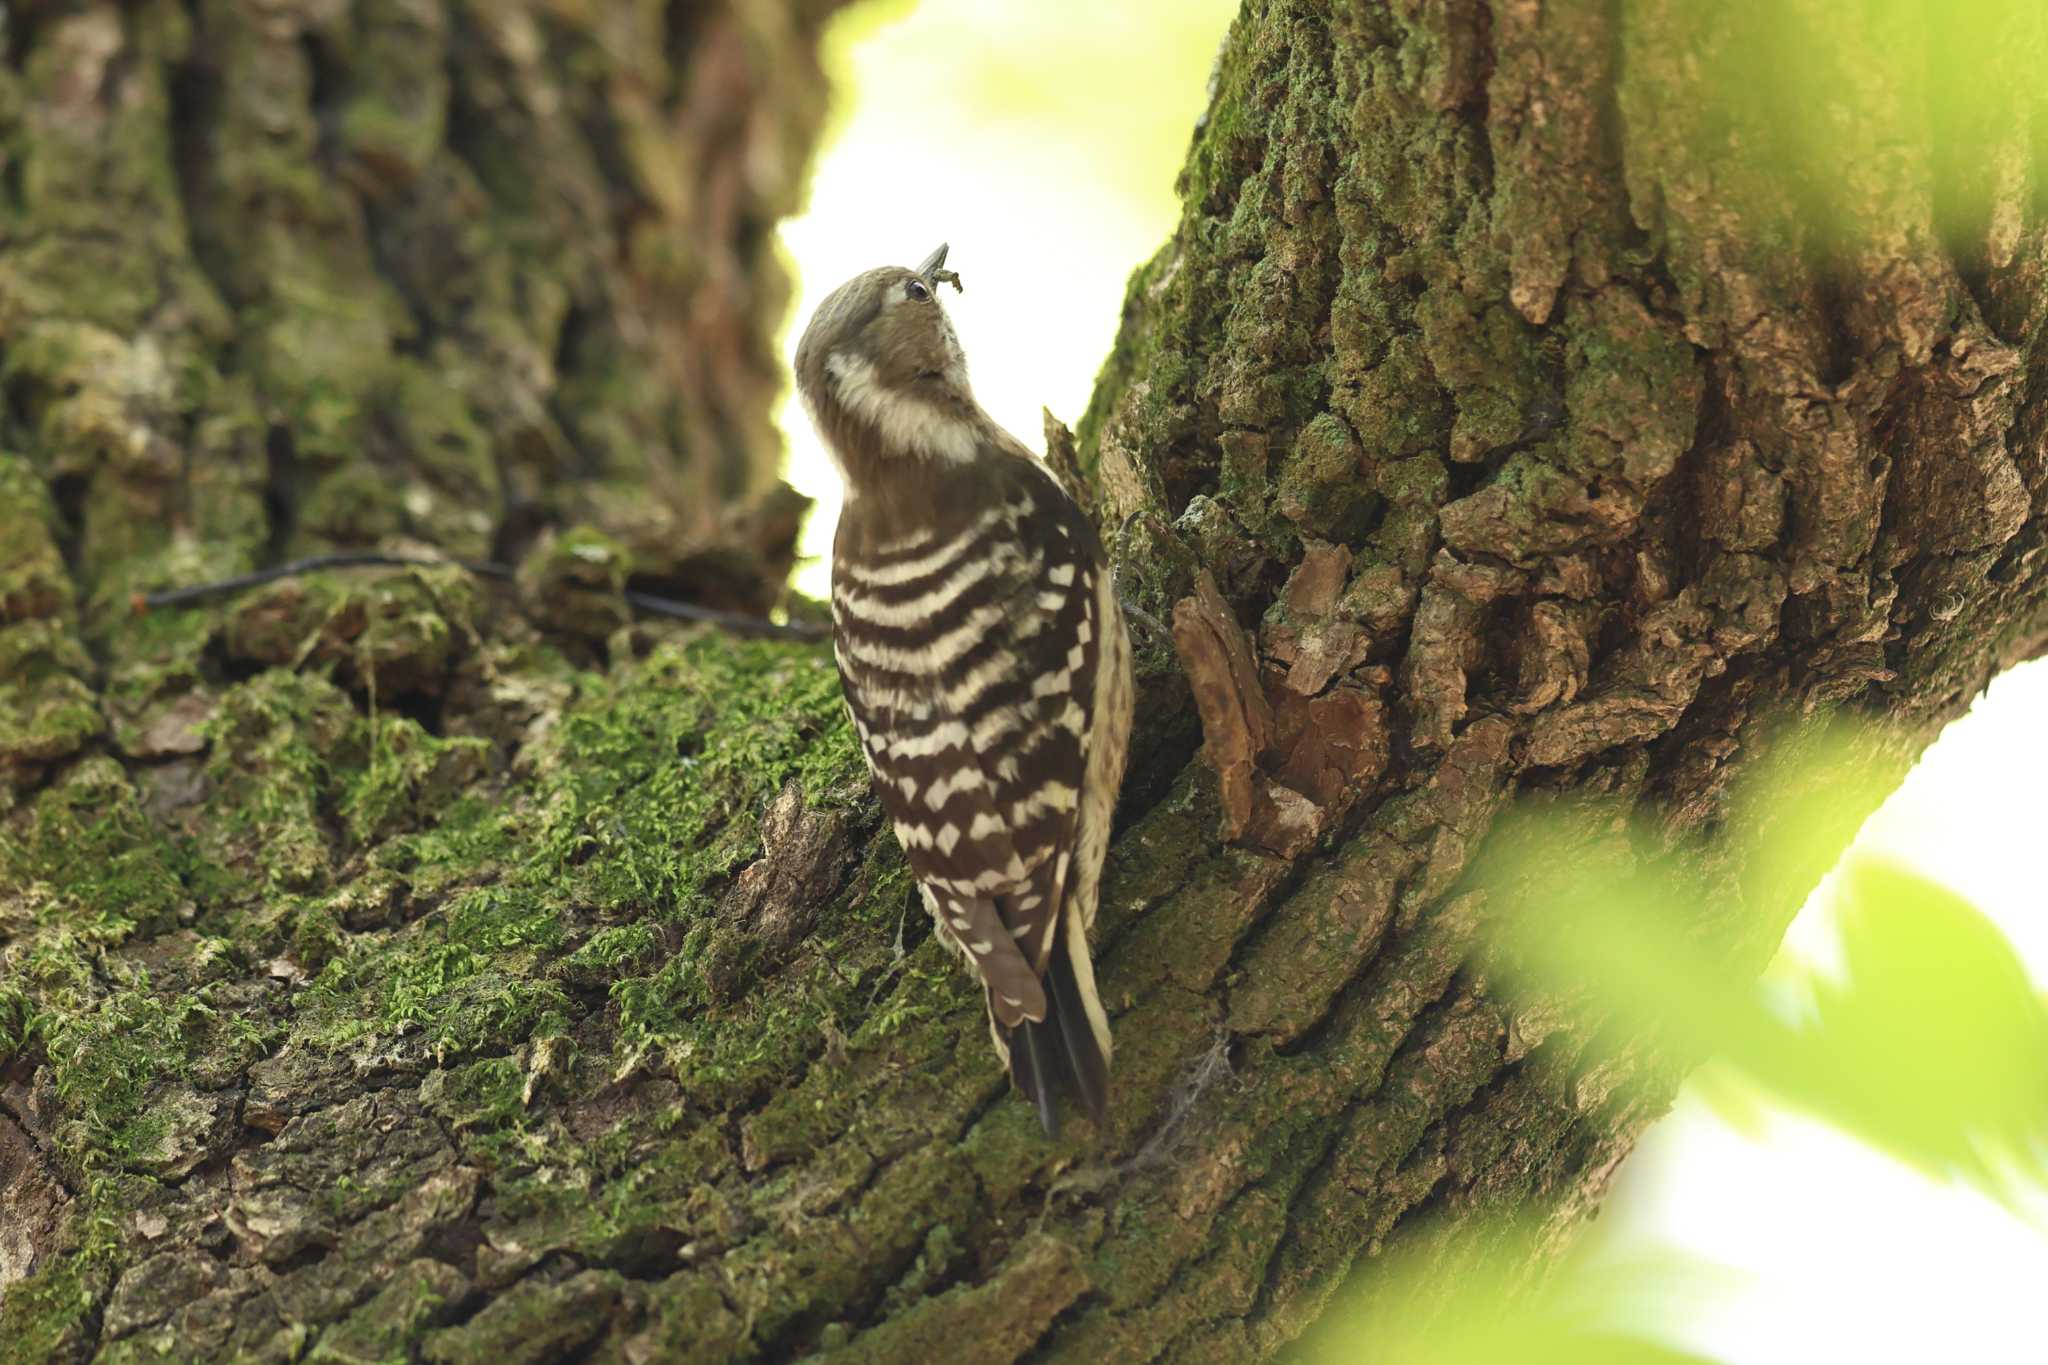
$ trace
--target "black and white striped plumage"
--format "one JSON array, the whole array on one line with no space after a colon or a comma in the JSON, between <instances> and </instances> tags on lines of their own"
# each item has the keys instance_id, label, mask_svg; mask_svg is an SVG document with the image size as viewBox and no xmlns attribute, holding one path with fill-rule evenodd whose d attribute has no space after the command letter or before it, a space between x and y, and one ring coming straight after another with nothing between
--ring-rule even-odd
<instances>
[{"instance_id":1,"label":"black and white striped plumage","mask_svg":"<svg viewBox=\"0 0 2048 1365\"><path fill-rule=\"evenodd\" d=\"M1049 1133L1057 1133L1056 1098L1069 1092L1100 1121L1104 1110L1111 1038L1094 982L1087 938L1130 730L1131 672L1128 636L1096 531L1040 463L972 400L959 344L936 298L945 248L916 271L889 267L857 276L828 297L808 326L797 353L798 386L848 485L832 562L835 645L845 695L875 783L941 936L980 976L996 1047Z\"/></svg>"}]
</instances>

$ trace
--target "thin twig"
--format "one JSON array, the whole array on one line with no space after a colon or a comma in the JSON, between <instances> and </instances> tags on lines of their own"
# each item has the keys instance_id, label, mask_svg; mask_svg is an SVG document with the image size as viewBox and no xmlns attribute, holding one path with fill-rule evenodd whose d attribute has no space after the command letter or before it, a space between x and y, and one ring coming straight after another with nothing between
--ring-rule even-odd
<instances>
[{"instance_id":1,"label":"thin twig","mask_svg":"<svg viewBox=\"0 0 2048 1365\"><path fill-rule=\"evenodd\" d=\"M824 639L827 633L823 627L802 623L778 623L762 618L704 607L634 590L628 590L623 594L628 603L650 614L717 625L737 633L756 634L764 637L811 641Z\"/></svg>"},{"instance_id":2,"label":"thin twig","mask_svg":"<svg viewBox=\"0 0 2048 1365\"><path fill-rule=\"evenodd\" d=\"M137 595L133 600L137 612L204 601L293 576L321 570L366 567L458 567L480 576L509 581L516 575L513 567L502 563L397 553L343 552L309 557L222 579ZM802 623L778 623L761 618L701 606L633 589L622 593L629 605L650 615L714 625L739 633L812 642L825 637L824 628Z\"/></svg>"}]
</instances>

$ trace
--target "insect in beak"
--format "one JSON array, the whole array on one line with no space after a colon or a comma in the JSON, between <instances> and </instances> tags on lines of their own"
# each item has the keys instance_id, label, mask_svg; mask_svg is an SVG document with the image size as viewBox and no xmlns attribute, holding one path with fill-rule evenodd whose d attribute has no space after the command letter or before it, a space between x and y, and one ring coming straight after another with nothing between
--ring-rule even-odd
<instances>
[{"instance_id":1,"label":"insect in beak","mask_svg":"<svg viewBox=\"0 0 2048 1365\"><path fill-rule=\"evenodd\" d=\"M935 289L940 283L951 283L957 292L965 292L957 273L943 269L948 250L948 244L942 243L917 269L916 273Z\"/></svg>"}]
</instances>

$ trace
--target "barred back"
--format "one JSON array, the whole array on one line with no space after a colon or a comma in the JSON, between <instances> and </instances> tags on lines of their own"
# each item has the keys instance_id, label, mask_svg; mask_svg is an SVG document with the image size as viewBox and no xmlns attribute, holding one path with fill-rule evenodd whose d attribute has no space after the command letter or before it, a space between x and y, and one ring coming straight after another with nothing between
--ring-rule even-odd
<instances>
[{"instance_id":1,"label":"barred back","mask_svg":"<svg viewBox=\"0 0 2048 1365\"><path fill-rule=\"evenodd\" d=\"M891 527L884 520L890 508L848 505L835 546L833 600L836 649L846 697L879 793L943 935L974 965L986 983L1000 1047L1006 1030L1048 1018L1045 978L1060 932L1077 850L1086 845L1098 866L1086 868L1088 919L1106 830L1084 838L1084 819L1108 820L1105 803L1083 801L1091 743L1101 743L1095 710L1106 639L1113 641L1112 662L1129 667L1102 549L1087 519L1036 461L992 450L948 487L928 490L931 515ZM1127 723L1128 685L1116 743L1115 782ZM1108 1052L1090 976L1086 1001ZM1086 973L1085 920L1077 920L1082 972Z\"/></svg>"}]
</instances>

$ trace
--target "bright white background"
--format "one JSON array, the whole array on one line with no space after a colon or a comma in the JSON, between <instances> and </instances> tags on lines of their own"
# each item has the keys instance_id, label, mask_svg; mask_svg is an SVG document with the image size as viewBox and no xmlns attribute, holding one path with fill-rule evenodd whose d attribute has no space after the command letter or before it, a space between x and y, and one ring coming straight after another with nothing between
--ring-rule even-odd
<instances>
[{"instance_id":1,"label":"bright white background","mask_svg":"<svg viewBox=\"0 0 2048 1365\"><path fill-rule=\"evenodd\" d=\"M1234 0L1154 0L1109 6L1076 0L933 0L888 23L858 9L827 52L843 98L807 211L782 230L801 287L786 349L823 296L845 278L878 264L914 264L945 240L967 293L946 296L984 406L1032 449L1042 449L1040 407L1076 421L1112 342L1127 274L1167 238L1177 214L1172 188ZM1673 1339L1731 1362L2038 1360L2047 1357L2037 1305L2048 1292L2048 1237L1975 1194L1933 1183L1825 1127L1776 1113L1753 1136L1735 1132L1690 1092L1631 1158L1603 1215L1600 1239L1610 1253L1675 1246L1735 1270L1729 1289L1671 1328ZM2039 773L2048 772L2048 664L2012 672L1939 742L1861 835L1856 849L1900 859L1971 898L2006 929L2039 981L2048 978L2048 917L2041 914ZM795 401L784 408L791 483L817 499L798 586L823 597L839 487ZM1785 951L1825 958L1830 932L1825 887L1802 914Z\"/></svg>"},{"instance_id":2,"label":"bright white background","mask_svg":"<svg viewBox=\"0 0 2048 1365\"><path fill-rule=\"evenodd\" d=\"M1738 1272L1727 1292L1691 1305L1698 1315L1675 1329L1674 1338L1730 1362L2030 1362L2048 1359L2040 1305L2048 1294L2048 1233L1965 1187L1937 1183L1822 1124L1770 1111L1759 1135L1736 1132L1689 1089L1625 1164L1602 1217L1601 1241L1611 1254L1673 1245ZM1902 863L1961 893L1995 921L2019 952L2036 984L2048 979L2048 926L2039 860L2044 825L2039 779L2048 769L2048 661L2038 661L2000 676L1964 718L1949 727L1860 833L1848 856L1874 855ZM1834 960L1829 886L1824 882L1803 910L1780 952L1823 968Z\"/></svg>"}]
</instances>

